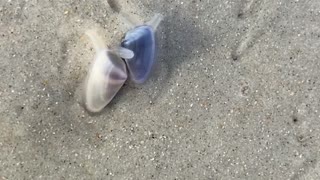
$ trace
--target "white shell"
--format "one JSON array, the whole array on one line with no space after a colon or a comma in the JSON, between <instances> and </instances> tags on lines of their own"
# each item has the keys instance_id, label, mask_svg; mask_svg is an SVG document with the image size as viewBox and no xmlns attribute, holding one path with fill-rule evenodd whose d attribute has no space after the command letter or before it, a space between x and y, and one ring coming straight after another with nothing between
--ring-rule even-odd
<instances>
[{"instance_id":1,"label":"white shell","mask_svg":"<svg viewBox=\"0 0 320 180\"><path fill-rule=\"evenodd\" d=\"M120 57L132 58L134 55L132 51L124 48L120 47L114 50L109 50L106 46L104 41L102 37L98 35L97 31L93 30L86 31L86 33L92 41L96 54L94 61L92 64L86 80L85 87L84 97L86 109L91 112L98 112L102 110L113 98L123 85L127 78L127 71L125 62Z\"/></svg>"},{"instance_id":2,"label":"white shell","mask_svg":"<svg viewBox=\"0 0 320 180\"><path fill-rule=\"evenodd\" d=\"M92 112L98 112L102 110L113 98L123 85L127 78L127 73L126 66L122 59L118 55L113 52L109 50L105 49L97 52L95 60L92 66L87 79L85 87L85 104L87 109Z\"/></svg>"}]
</instances>

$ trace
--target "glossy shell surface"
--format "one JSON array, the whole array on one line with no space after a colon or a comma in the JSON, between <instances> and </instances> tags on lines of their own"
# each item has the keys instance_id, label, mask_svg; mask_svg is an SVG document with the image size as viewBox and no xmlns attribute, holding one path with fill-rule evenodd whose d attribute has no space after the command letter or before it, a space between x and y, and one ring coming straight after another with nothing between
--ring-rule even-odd
<instances>
[{"instance_id":1,"label":"glossy shell surface","mask_svg":"<svg viewBox=\"0 0 320 180\"><path fill-rule=\"evenodd\" d=\"M113 52L106 49L107 50L102 50L96 53L95 61L92 65L88 75L85 87L85 104L87 109L91 112L98 112L102 110L113 98L123 85L127 78L127 73L126 66L124 62L118 55Z\"/></svg>"},{"instance_id":2,"label":"glossy shell surface","mask_svg":"<svg viewBox=\"0 0 320 180\"><path fill-rule=\"evenodd\" d=\"M127 32L121 44L121 47L129 49L133 51L134 57L129 59L125 59L131 80L134 82L139 84L145 82L149 75L152 69L155 59L155 35L154 31L151 26L146 25L142 25L135 28Z\"/></svg>"}]
</instances>

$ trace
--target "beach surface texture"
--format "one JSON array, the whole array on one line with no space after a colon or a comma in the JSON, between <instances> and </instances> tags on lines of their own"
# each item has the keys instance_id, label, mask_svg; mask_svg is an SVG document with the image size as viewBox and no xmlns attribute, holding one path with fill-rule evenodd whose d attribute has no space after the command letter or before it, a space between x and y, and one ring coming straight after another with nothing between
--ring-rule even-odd
<instances>
[{"instance_id":1,"label":"beach surface texture","mask_svg":"<svg viewBox=\"0 0 320 180\"><path fill-rule=\"evenodd\" d=\"M268 179L283 180L320 180L320 0L142 0L137 1L117 0L77 0L73 1L57 0L0 0L0 180L33 179L147 179L171 180L198 179L229 180L233 179L260 180ZM157 12L165 16L157 29L157 59L149 80L140 85L127 81L112 101L101 112L94 114L85 110L83 103L83 85L95 55L94 47L85 33L93 29L104 38L105 45L111 48L119 46L123 35L137 22L143 23L151 19Z\"/></svg>"}]
</instances>

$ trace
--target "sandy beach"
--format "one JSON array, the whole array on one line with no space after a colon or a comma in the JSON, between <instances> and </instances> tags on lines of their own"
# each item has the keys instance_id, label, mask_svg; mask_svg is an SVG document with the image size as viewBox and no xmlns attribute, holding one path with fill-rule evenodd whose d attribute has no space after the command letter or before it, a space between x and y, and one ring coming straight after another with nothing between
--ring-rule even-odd
<instances>
[{"instance_id":1,"label":"sandy beach","mask_svg":"<svg viewBox=\"0 0 320 180\"><path fill-rule=\"evenodd\" d=\"M173 179L202 179L227 180L236 179L315 180L320 179L320 51L320 0L314 0L173 0L169 1L81 0L72 1L48 0L0 0L0 180L23 179ZM119 44L125 32L132 27L121 16L126 13L133 20L143 23L152 18L157 13L164 14L164 19L157 30L157 61L150 78L141 86L128 81L108 106L96 114L88 113L83 106L82 98L83 84L95 54L93 47L85 33L88 29L96 29L104 38L107 46L113 47Z\"/></svg>"}]
</instances>

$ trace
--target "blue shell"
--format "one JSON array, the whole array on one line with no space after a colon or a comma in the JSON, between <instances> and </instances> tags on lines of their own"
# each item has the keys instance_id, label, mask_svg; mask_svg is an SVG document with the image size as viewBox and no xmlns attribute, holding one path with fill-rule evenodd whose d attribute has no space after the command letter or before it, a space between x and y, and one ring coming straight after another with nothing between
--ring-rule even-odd
<instances>
[{"instance_id":1,"label":"blue shell","mask_svg":"<svg viewBox=\"0 0 320 180\"><path fill-rule=\"evenodd\" d=\"M134 54L134 57L130 59L125 59L129 73L130 73L130 78L133 82L138 83L142 83L146 81L150 73L152 68L155 61L155 35L154 31L151 26L146 25L142 25L135 28L127 32L121 44L121 48L122 47L132 50Z\"/></svg>"}]
</instances>

